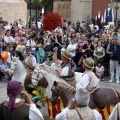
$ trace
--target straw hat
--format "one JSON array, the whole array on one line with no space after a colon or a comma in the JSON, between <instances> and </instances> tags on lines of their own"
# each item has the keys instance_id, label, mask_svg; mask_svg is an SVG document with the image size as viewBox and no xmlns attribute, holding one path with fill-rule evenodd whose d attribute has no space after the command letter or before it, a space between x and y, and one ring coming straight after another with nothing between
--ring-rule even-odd
<instances>
[{"instance_id":1,"label":"straw hat","mask_svg":"<svg viewBox=\"0 0 120 120\"><path fill-rule=\"evenodd\" d=\"M83 60L83 64L88 68L93 69L94 67L94 60L91 58L87 58Z\"/></svg>"},{"instance_id":2,"label":"straw hat","mask_svg":"<svg viewBox=\"0 0 120 120\"><path fill-rule=\"evenodd\" d=\"M61 55L70 60L71 60L71 55L69 51L65 51L61 53Z\"/></svg>"}]
</instances>

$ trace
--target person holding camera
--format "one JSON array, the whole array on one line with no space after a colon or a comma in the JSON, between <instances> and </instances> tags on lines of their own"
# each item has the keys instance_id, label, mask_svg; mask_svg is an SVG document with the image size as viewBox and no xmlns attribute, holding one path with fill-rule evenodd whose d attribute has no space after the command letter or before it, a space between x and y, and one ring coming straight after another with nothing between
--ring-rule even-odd
<instances>
[{"instance_id":1,"label":"person holding camera","mask_svg":"<svg viewBox=\"0 0 120 120\"><path fill-rule=\"evenodd\" d=\"M116 78L116 83L119 83L120 81L119 82L120 72L120 46L118 42L118 38L114 38L116 39L113 39L112 43L114 44L110 44L108 52L109 55L110 53L110 68L111 80L110 78L109 82L113 82L114 78L114 75ZM115 70L116 70L116 74L115 74Z\"/></svg>"}]
</instances>

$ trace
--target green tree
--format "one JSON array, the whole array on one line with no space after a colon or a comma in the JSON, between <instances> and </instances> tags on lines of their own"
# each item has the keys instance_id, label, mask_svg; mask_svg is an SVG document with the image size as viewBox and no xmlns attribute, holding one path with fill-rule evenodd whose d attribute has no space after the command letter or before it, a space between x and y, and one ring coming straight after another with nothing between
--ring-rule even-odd
<instances>
[{"instance_id":1,"label":"green tree","mask_svg":"<svg viewBox=\"0 0 120 120\"><path fill-rule=\"evenodd\" d=\"M53 0L42 0L42 2L41 2L45 9L45 12L53 11Z\"/></svg>"}]
</instances>

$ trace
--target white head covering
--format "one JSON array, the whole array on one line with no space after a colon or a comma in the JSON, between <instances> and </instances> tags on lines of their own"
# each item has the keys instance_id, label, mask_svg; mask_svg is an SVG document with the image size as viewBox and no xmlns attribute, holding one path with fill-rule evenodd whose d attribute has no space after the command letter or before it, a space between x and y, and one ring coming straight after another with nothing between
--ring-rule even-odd
<instances>
[{"instance_id":1,"label":"white head covering","mask_svg":"<svg viewBox=\"0 0 120 120\"><path fill-rule=\"evenodd\" d=\"M84 107L88 106L90 98L90 94L86 89L82 89L82 88L78 90L77 89L75 97L77 105L79 106L77 107Z\"/></svg>"}]
</instances>

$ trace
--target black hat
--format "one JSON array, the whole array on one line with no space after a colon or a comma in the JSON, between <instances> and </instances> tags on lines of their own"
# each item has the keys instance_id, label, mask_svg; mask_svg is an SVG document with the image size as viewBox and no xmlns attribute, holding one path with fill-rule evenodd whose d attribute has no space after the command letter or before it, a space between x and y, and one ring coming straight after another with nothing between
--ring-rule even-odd
<instances>
[{"instance_id":1,"label":"black hat","mask_svg":"<svg viewBox=\"0 0 120 120\"><path fill-rule=\"evenodd\" d=\"M49 60L50 59L53 58L53 53L51 51L48 55Z\"/></svg>"},{"instance_id":2,"label":"black hat","mask_svg":"<svg viewBox=\"0 0 120 120\"><path fill-rule=\"evenodd\" d=\"M90 39L89 38L88 43L92 43L92 40Z\"/></svg>"},{"instance_id":3,"label":"black hat","mask_svg":"<svg viewBox=\"0 0 120 120\"><path fill-rule=\"evenodd\" d=\"M32 51L31 47L26 47L26 51Z\"/></svg>"}]
</instances>

